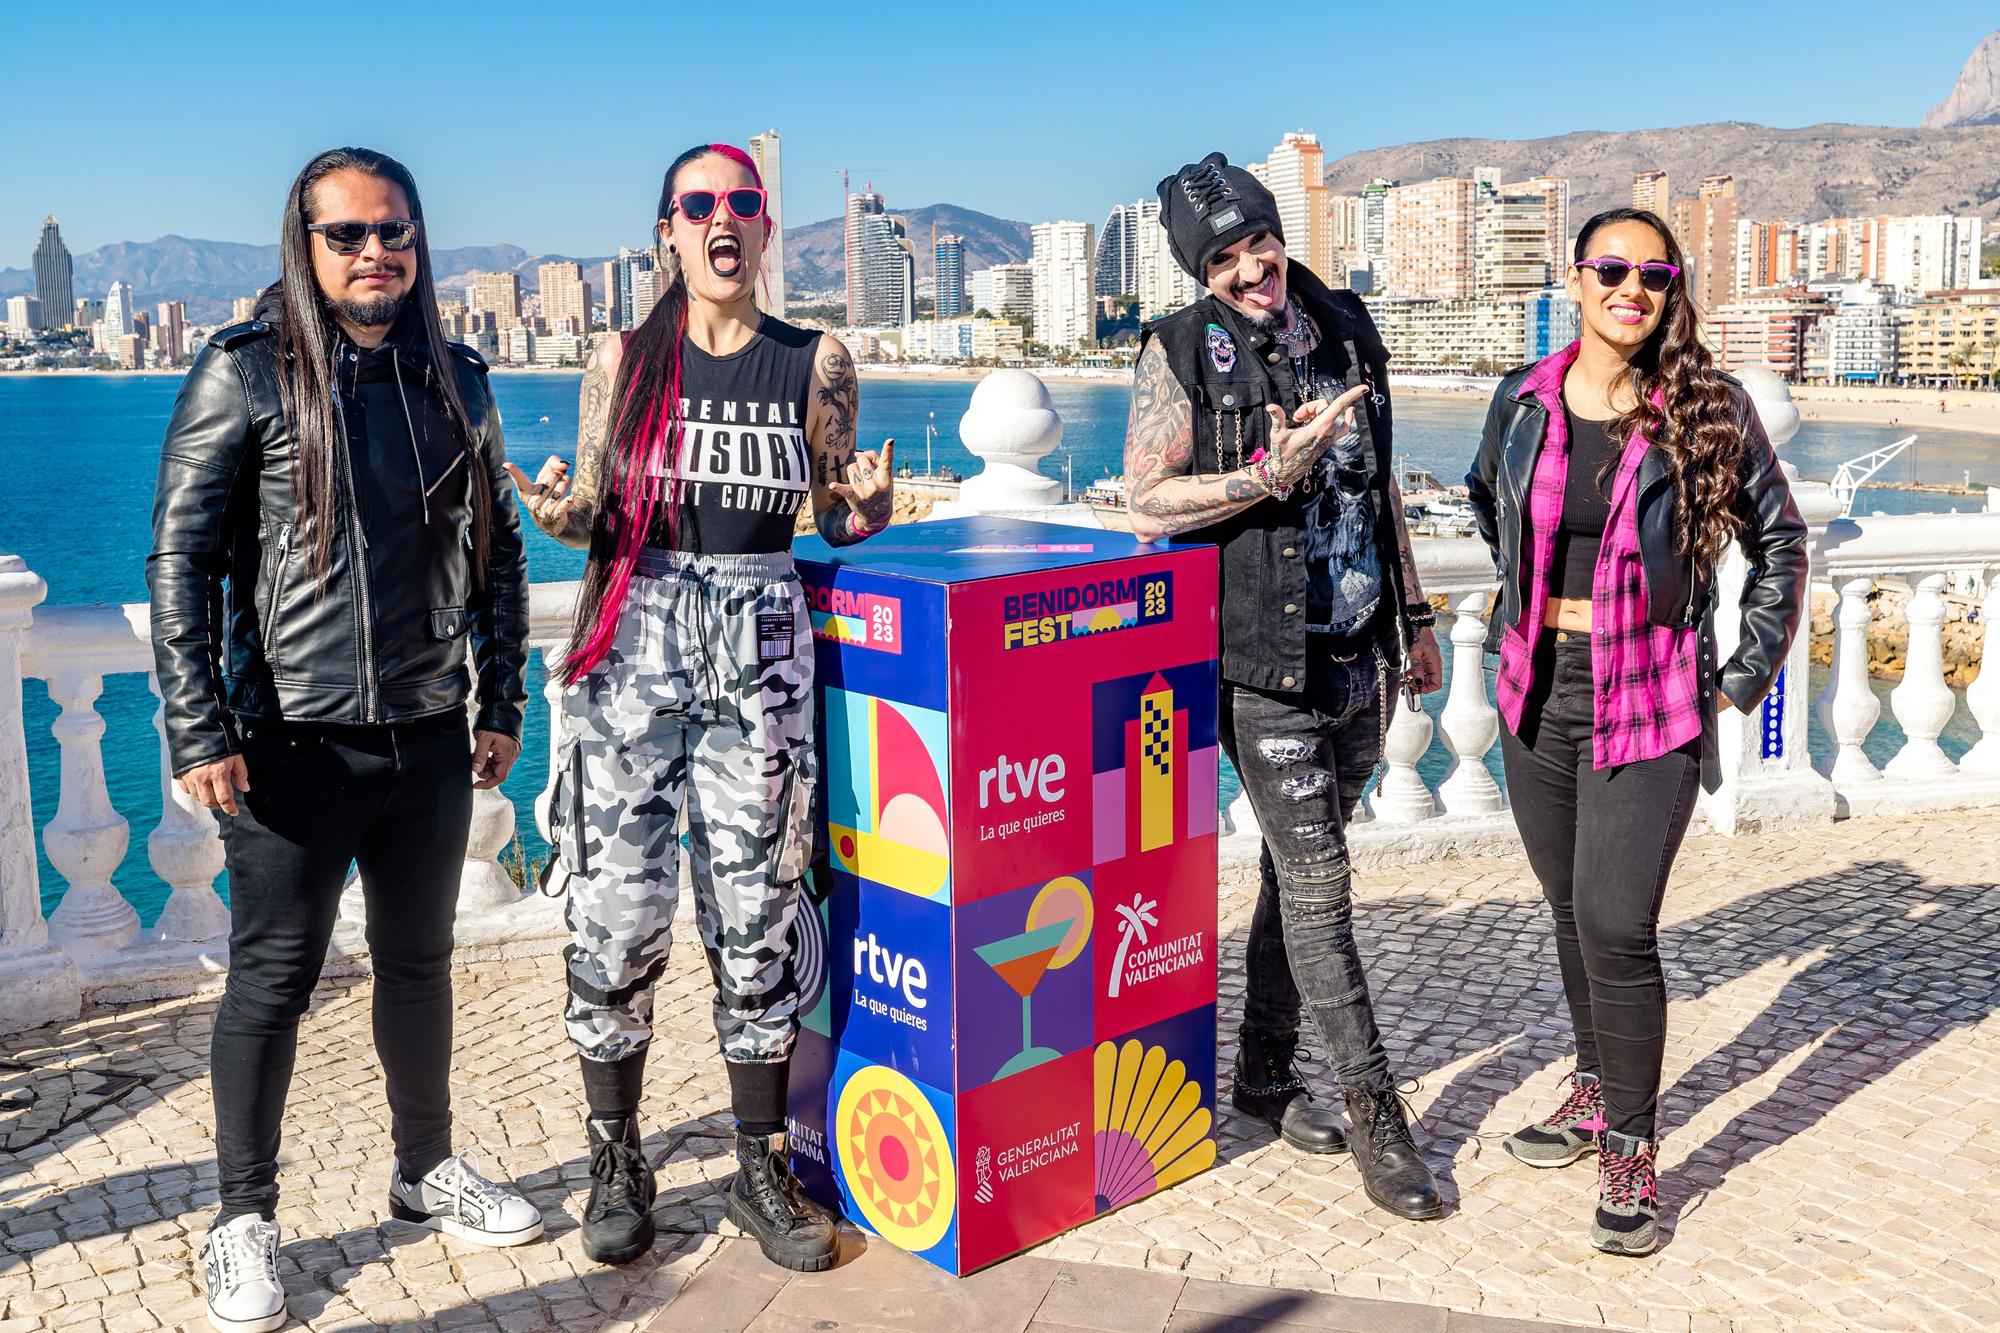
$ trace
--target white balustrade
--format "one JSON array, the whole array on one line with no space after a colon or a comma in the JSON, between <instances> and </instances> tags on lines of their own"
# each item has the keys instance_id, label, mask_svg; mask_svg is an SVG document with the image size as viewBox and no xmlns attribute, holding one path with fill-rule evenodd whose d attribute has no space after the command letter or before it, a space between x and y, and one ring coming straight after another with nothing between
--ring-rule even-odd
<instances>
[{"instance_id":1,"label":"white balustrade","mask_svg":"<svg viewBox=\"0 0 2000 1333\"><path fill-rule=\"evenodd\" d=\"M1499 738L1500 717L1486 689L1483 644L1487 629L1481 617L1488 599L1486 593L1476 592L1460 597L1449 630L1453 669L1447 700L1439 716L1444 743L1454 759L1438 791L1439 803L1447 816L1492 814L1504 808L1505 797L1486 765L1485 756Z\"/></svg>"},{"instance_id":2,"label":"white balustrade","mask_svg":"<svg viewBox=\"0 0 2000 1333\"><path fill-rule=\"evenodd\" d=\"M159 737L162 819L148 838L149 861L157 876L170 886L170 895L154 927L155 938L165 941L197 943L228 935L230 915L216 890L215 881L224 868L225 855L215 817L174 781L167 746L163 705L155 710L153 724ZM161 694L157 677L149 672L148 684L156 699Z\"/></svg>"},{"instance_id":3,"label":"white balustrade","mask_svg":"<svg viewBox=\"0 0 2000 1333\"><path fill-rule=\"evenodd\" d=\"M51 731L61 748L61 785L57 813L43 833L44 848L50 862L69 884L49 922L51 939L83 965L101 961L135 940L139 932L138 914L113 885L112 877L128 849L129 823L110 803L101 751L105 722L94 706L103 689L103 676L83 666L62 666L48 678L48 693L61 709Z\"/></svg>"},{"instance_id":4,"label":"white balustrade","mask_svg":"<svg viewBox=\"0 0 2000 1333\"><path fill-rule=\"evenodd\" d=\"M0 1032L74 1018L79 1009L81 987L72 959L52 945L40 905L36 838L21 705L23 697L23 643L35 607L46 596L46 584L17 556L0 553L0 997Z\"/></svg>"},{"instance_id":5,"label":"white balustrade","mask_svg":"<svg viewBox=\"0 0 2000 1333\"><path fill-rule=\"evenodd\" d=\"M1432 818L1437 812L1437 802L1415 767L1430 747L1435 724L1421 707L1411 708L1393 679L1387 689L1392 713L1383 746L1383 773L1371 803L1375 820L1392 825L1412 824Z\"/></svg>"},{"instance_id":6,"label":"white balustrade","mask_svg":"<svg viewBox=\"0 0 2000 1333\"><path fill-rule=\"evenodd\" d=\"M1941 594L1946 582L1946 575L1937 573L1923 577L1906 609L1907 641L1903 680L1891 691L1891 707L1907 740L1882 771L1885 777L1903 780L1948 779L1956 776L1957 768L1943 752L1937 741L1955 710L1956 699L1945 680L1942 656L1942 629L1946 609Z\"/></svg>"},{"instance_id":7,"label":"white balustrade","mask_svg":"<svg viewBox=\"0 0 2000 1333\"><path fill-rule=\"evenodd\" d=\"M1863 751L1863 743L1880 716L1880 705L1869 684L1867 637L1873 614L1865 598L1874 586L1870 578L1854 578L1840 585L1836 611L1833 661L1828 681L1819 699L1819 720L1835 748L1823 770L1839 790L1880 780L1881 775Z\"/></svg>"},{"instance_id":8,"label":"white balustrade","mask_svg":"<svg viewBox=\"0 0 2000 1333\"><path fill-rule=\"evenodd\" d=\"M1985 651L2000 646L2000 639L1993 627L2000 614L2000 566L1990 566L1985 570L1986 592L1979 611L1982 639L1980 672L1966 691L1966 703L1981 732L1981 737L1960 762L1961 773L2000 777L2000 665L1989 669L1984 660ZM1991 497L2000 499L2000 490L1996 490Z\"/></svg>"}]
</instances>

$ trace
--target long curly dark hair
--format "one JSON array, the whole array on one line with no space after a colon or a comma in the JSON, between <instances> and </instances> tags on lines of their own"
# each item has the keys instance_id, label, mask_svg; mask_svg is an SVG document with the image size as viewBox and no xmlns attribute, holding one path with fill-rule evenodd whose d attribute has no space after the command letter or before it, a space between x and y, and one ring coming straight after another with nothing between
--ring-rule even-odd
<instances>
[{"instance_id":1,"label":"long curly dark hair","mask_svg":"<svg viewBox=\"0 0 2000 1333\"><path fill-rule=\"evenodd\" d=\"M1685 255L1667 224L1651 211L1621 206L1593 215L1577 235L1574 259L1589 259L1592 236L1606 226L1629 222L1646 224L1658 234L1668 258L1682 273L1667 289L1660 323L1624 371L1637 406L1617 418L1613 438L1627 439L1638 429L1665 458L1677 492L1675 531L1678 550L1705 565L1717 562L1744 526L1736 508L1746 438L1731 389L1714 368L1711 354L1700 338L1700 314L1689 290Z\"/></svg>"}]
</instances>

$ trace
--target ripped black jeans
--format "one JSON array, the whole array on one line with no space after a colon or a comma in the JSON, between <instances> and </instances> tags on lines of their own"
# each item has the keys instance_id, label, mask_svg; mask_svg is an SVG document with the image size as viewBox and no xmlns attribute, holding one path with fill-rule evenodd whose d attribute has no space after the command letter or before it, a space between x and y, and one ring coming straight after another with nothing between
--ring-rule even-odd
<instances>
[{"instance_id":1,"label":"ripped black jeans","mask_svg":"<svg viewBox=\"0 0 2000 1333\"><path fill-rule=\"evenodd\" d=\"M1221 738L1262 829L1261 886L1248 937L1243 1031L1282 1041L1296 1035L1303 1009L1309 1010L1335 1079L1343 1086L1384 1088L1392 1082L1353 931L1346 826L1373 773L1381 751L1381 667L1371 653L1349 663L1315 660L1303 695L1277 695L1223 682L1219 718Z\"/></svg>"}]
</instances>

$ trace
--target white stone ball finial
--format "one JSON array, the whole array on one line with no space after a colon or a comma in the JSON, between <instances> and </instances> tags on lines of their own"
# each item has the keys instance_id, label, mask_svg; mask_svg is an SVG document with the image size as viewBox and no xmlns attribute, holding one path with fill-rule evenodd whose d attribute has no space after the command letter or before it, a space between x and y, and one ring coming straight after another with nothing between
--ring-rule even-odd
<instances>
[{"instance_id":1,"label":"white stone ball finial","mask_svg":"<svg viewBox=\"0 0 2000 1333\"><path fill-rule=\"evenodd\" d=\"M1733 372L1750 397L1767 437L1775 449L1780 449L1796 434L1800 424L1800 413L1790 394L1789 387L1781 377L1769 369L1758 367Z\"/></svg>"},{"instance_id":2,"label":"white stone ball finial","mask_svg":"<svg viewBox=\"0 0 2000 1333\"><path fill-rule=\"evenodd\" d=\"M960 438L966 448L986 464L982 471L964 481L959 500L964 507L977 513L1042 507L1061 503L1061 483L1038 472L1038 464L1060 444L1064 426L1044 383L1032 373L1017 368L996 370L977 385L960 423Z\"/></svg>"}]
</instances>

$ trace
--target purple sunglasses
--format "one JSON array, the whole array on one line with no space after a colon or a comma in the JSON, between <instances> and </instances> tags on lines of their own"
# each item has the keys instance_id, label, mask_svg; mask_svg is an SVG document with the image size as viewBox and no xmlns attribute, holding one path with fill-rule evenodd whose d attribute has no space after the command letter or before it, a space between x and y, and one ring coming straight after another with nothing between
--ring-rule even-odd
<instances>
[{"instance_id":1,"label":"purple sunglasses","mask_svg":"<svg viewBox=\"0 0 2000 1333\"><path fill-rule=\"evenodd\" d=\"M1640 276L1641 284L1646 290L1657 293L1666 291L1681 272L1680 267L1664 262L1654 261L1634 265L1628 261L1615 258L1600 258L1575 262L1574 268L1591 269L1602 286L1613 289L1621 286L1636 266Z\"/></svg>"}]
</instances>

